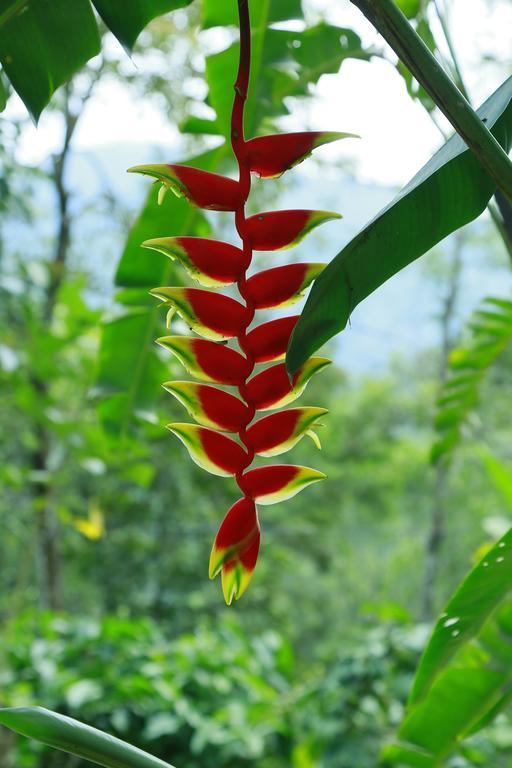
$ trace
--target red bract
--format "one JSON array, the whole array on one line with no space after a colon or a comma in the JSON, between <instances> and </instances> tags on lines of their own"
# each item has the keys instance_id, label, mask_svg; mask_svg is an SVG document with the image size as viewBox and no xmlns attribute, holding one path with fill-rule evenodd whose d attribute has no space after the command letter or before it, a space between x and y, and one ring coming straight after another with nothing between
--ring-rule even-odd
<instances>
[{"instance_id":1,"label":"red bract","mask_svg":"<svg viewBox=\"0 0 512 768\"><path fill-rule=\"evenodd\" d=\"M168 189L180 197L184 196L194 205L203 209L233 211L237 208L239 197L239 188L237 182L226 177L189 166L173 164L150 164L131 167L128 171L151 176L162 183L164 192ZM159 196L159 202L163 201L163 196Z\"/></svg>"},{"instance_id":2,"label":"red bract","mask_svg":"<svg viewBox=\"0 0 512 768\"><path fill-rule=\"evenodd\" d=\"M194 288L168 287L153 288L150 293L159 298L169 307L180 315L192 329L200 335L213 340L222 340L239 337L247 325L247 308L239 302L229 297L210 291Z\"/></svg>"},{"instance_id":3,"label":"red bract","mask_svg":"<svg viewBox=\"0 0 512 768\"><path fill-rule=\"evenodd\" d=\"M260 531L255 502L251 499L244 497L238 501L230 508L221 524L214 542L210 558L209 571L210 578L214 578L221 570L223 593L228 606L234 597L238 598L243 594L249 583L256 564L260 542Z\"/></svg>"},{"instance_id":4,"label":"red bract","mask_svg":"<svg viewBox=\"0 0 512 768\"><path fill-rule=\"evenodd\" d=\"M212 429L188 423L169 424L167 428L181 440L188 450L191 457L199 466L215 475L224 476L236 475L242 471L247 464L247 454L243 448L231 438Z\"/></svg>"},{"instance_id":5,"label":"red bract","mask_svg":"<svg viewBox=\"0 0 512 768\"><path fill-rule=\"evenodd\" d=\"M355 135L346 133L313 131L311 132L302 132L270 135L254 138L247 142L247 152L251 170L266 178L275 178L304 160L310 155L315 148L324 144L348 137L355 137Z\"/></svg>"},{"instance_id":6,"label":"red bract","mask_svg":"<svg viewBox=\"0 0 512 768\"><path fill-rule=\"evenodd\" d=\"M277 360L284 357L289 341L292 332L300 316L296 315L278 319L259 325L250 331L245 338L243 344L243 350L254 359L255 363L262 363Z\"/></svg>"},{"instance_id":7,"label":"red bract","mask_svg":"<svg viewBox=\"0 0 512 768\"><path fill-rule=\"evenodd\" d=\"M281 407L298 398L304 390L309 380L312 376L330 363L327 358L312 357L296 372L291 381L290 380L284 363L273 366L262 371L249 380L247 384L247 399L258 410L267 410Z\"/></svg>"},{"instance_id":8,"label":"red bract","mask_svg":"<svg viewBox=\"0 0 512 768\"><path fill-rule=\"evenodd\" d=\"M167 336L156 339L159 345L172 351L188 371L196 378L204 381L236 386L241 386L246 379L250 369L247 359L234 349L208 341L191 337L173 336Z\"/></svg>"},{"instance_id":9,"label":"red bract","mask_svg":"<svg viewBox=\"0 0 512 768\"><path fill-rule=\"evenodd\" d=\"M146 241L144 245L176 259L194 280L209 289L236 283L242 301L209 290L165 286L151 290L169 309L168 320L176 311L194 332L207 338L165 335L156 341L171 352L198 381L237 387L237 393L230 393L209 384L186 381L168 381L163 387L179 400L196 423L170 424L169 429L183 442L196 464L215 475L233 477L244 496L233 504L222 521L213 546L210 561L210 578L221 572L223 595L228 604L242 595L250 582L259 553L260 533L256 504L267 505L286 500L307 486L325 478L325 474L307 467L284 464L250 468L255 456L272 457L288 451L307 434L321 447L314 429L326 410L309 406L276 411L300 396L311 377L331 361L313 356L289 379L284 363L274 364L255 374L255 365L283 359L298 316L275 319L250 328L256 311L284 306L298 299L325 266L319 263L300 263L271 268L247 277L254 250L271 251L295 246L312 228L340 216L332 212L303 209L265 212L247 218L245 208L251 185L251 170L266 178L277 176L306 157L318 145L344 137L343 133L311 132L260 137L247 141L244 137L244 109L249 84L251 35L247 0L238 0L240 23L240 54L231 124L231 141L239 172L238 181L183 165L146 165L129 169L149 175L162 183L159 202L168 188L202 208L233 211L242 248L206 238L161 236ZM240 351L220 342L235 340ZM276 410L268 416L256 416L257 411Z\"/></svg>"},{"instance_id":10,"label":"red bract","mask_svg":"<svg viewBox=\"0 0 512 768\"><path fill-rule=\"evenodd\" d=\"M274 268L263 271L250 278L247 284L247 293L256 309L274 308L286 305L298 300L306 289L320 273L326 265L321 263L298 263Z\"/></svg>"},{"instance_id":11,"label":"red bract","mask_svg":"<svg viewBox=\"0 0 512 768\"><path fill-rule=\"evenodd\" d=\"M170 381L163 384L164 388L176 397L194 419L200 424L220 430L239 433L251 418L251 413L245 403L235 396L225 391L209 385L186 381Z\"/></svg>"},{"instance_id":12,"label":"red bract","mask_svg":"<svg viewBox=\"0 0 512 768\"><path fill-rule=\"evenodd\" d=\"M289 465L273 465L250 470L243 476L241 486L248 497L263 505L270 505L293 497L308 485L323 480L326 476L322 473L308 467Z\"/></svg>"},{"instance_id":13,"label":"red bract","mask_svg":"<svg viewBox=\"0 0 512 768\"><path fill-rule=\"evenodd\" d=\"M328 412L325 408L309 407L301 407L287 410L266 416L253 423L247 430L247 441L256 454L263 456L271 456L283 453L290 449L306 435L310 435L319 446L319 440L312 428L318 424L319 418Z\"/></svg>"},{"instance_id":14,"label":"red bract","mask_svg":"<svg viewBox=\"0 0 512 768\"><path fill-rule=\"evenodd\" d=\"M272 212L262 212L247 219L246 226L247 237L250 241L251 245L254 250L264 251L286 249L297 244L314 228L328 221L341 218L339 214L326 211L304 210L284 210Z\"/></svg>"},{"instance_id":15,"label":"red bract","mask_svg":"<svg viewBox=\"0 0 512 768\"><path fill-rule=\"evenodd\" d=\"M142 245L147 248L163 253L173 259L179 260L191 277L201 284L207 287L216 287L236 282L244 273L246 266L242 251L238 248L225 242L197 237L163 237L145 241Z\"/></svg>"}]
</instances>

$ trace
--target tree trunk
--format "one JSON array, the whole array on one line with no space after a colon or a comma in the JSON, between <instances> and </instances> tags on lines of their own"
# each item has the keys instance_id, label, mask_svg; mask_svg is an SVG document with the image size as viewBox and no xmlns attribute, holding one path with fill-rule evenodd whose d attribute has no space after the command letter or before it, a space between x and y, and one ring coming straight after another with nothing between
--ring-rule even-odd
<instances>
[{"instance_id":1,"label":"tree trunk","mask_svg":"<svg viewBox=\"0 0 512 768\"><path fill-rule=\"evenodd\" d=\"M40 569L42 603L46 607L56 611L62 608L62 592L61 565L59 549L59 523L52 503L48 461L51 444L51 431L45 424L41 423L35 427L36 447L32 453L31 466L36 474L34 485L34 503L37 520L38 546L38 558ZM65 175L70 152L72 138L84 106L90 96L99 76L100 69L76 112L71 112L70 103L73 87L72 81L64 85L64 137L61 149L53 160L53 170L51 177L57 200L57 230L54 253L49 268L49 276L42 314L45 329L51 330L58 293L64 279L71 240L71 221L69 211L70 196L66 184ZM50 396L49 382L36 375L32 382L43 408Z\"/></svg>"}]
</instances>

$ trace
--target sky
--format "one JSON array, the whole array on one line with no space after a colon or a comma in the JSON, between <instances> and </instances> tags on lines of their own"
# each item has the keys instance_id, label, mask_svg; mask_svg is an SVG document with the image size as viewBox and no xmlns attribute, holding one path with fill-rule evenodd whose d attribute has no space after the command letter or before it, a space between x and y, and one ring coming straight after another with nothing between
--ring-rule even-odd
<instances>
[{"instance_id":1,"label":"sky","mask_svg":"<svg viewBox=\"0 0 512 768\"><path fill-rule=\"evenodd\" d=\"M320 157L336 159L350 158L361 180L386 185L402 185L425 163L440 144L440 134L422 108L408 98L402 81L390 63L376 59L371 64L354 60L345 61L338 75L327 75L320 80L315 100L309 100L307 107L298 107L296 114L285 126L300 128L301 118L306 117L310 127L351 132L361 136L361 140L346 142L320 150ZM176 131L152 105L136 103L126 90L118 85L102 84L86 110L75 139L76 150L88 150L109 144L140 143L142 134L146 143L176 145ZM509 55L512 3L508 0L452 0L450 4L454 42L459 53L470 90L476 102L482 101L499 83L500 73L489 68L483 73L479 64L482 54L491 51L505 57ZM303 6L310 17L321 11L334 24L351 27L369 44L382 47L377 35L359 11L347 0L304 0ZM31 125L25 132L20 159L28 163L40 163L59 142L58 118L44 112L37 129ZM223 42L221 30L207 32L209 47L222 46ZM13 98L5 116L23 115L23 104ZM135 55L133 64L134 72L137 59Z\"/></svg>"}]
</instances>

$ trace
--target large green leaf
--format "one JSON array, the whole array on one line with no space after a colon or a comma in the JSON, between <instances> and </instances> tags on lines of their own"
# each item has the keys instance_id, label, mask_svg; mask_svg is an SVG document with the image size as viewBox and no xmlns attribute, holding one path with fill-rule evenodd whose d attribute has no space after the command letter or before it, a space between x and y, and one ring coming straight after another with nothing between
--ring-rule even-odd
<instances>
[{"instance_id":1,"label":"large green leaf","mask_svg":"<svg viewBox=\"0 0 512 768\"><path fill-rule=\"evenodd\" d=\"M197 209L193 209L185 198L168 197L161 206L157 204L158 185L153 185L150 189L143 208L129 233L115 276L115 285L124 288L151 288L157 285L164 285L170 277L171 261L166 256L142 247L141 243L150 238L173 235L188 234L188 230L194 225L194 234L205 236L209 234L209 227L204 217ZM209 153L199 158L195 158L194 163L197 167L209 168L210 164L214 164L218 153ZM181 280L181 273L177 270L173 270L173 279Z\"/></svg>"},{"instance_id":2,"label":"large green leaf","mask_svg":"<svg viewBox=\"0 0 512 768\"><path fill-rule=\"evenodd\" d=\"M484 556L484 557L465 579L448 603L443 614L438 621L417 670L410 699L412 704L424 696L434 678L460 648L465 643L475 635L493 610L507 595L512 588L512 529Z\"/></svg>"},{"instance_id":3,"label":"large green leaf","mask_svg":"<svg viewBox=\"0 0 512 768\"><path fill-rule=\"evenodd\" d=\"M173 768L169 764L117 738L68 717L63 716L43 708L14 708L0 709L0 723L12 730L23 735L75 756L89 760L106 768Z\"/></svg>"},{"instance_id":4,"label":"large green leaf","mask_svg":"<svg viewBox=\"0 0 512 768\"><path fill-rule=\"evenodd\" d=\"M152 310L136 309L103 325L95 394L101 396L99 411L103 424L112 432L125 432L128 424L137 416L143 417L148 413L152 413L161 389L160 385L167 376L167 369L156 353L153 336L153 325L156 321Z\"/></svg>"},{"instance_id":5,"label":"large green leaf","mask_svg":"<svg viewBox=\"0 0 512 768\"><path fill-rule=\"evenodd\" d=\"M512 588L512 529L492 547L470 573L450 600L437 623L417 670L410 697L406 716L398 732L397 742L387 747L384 754L387 762L400 765L434 767L465 737L487 725L508 702L512 680L512 605L510 601L510 592Z\"/></svg>"},{"instance_id":6,"label":"large green leaf","mask_svg":"<svg viewBox=\"0 0 512 768\"><path fill-rule=\"evenodd\" d=\"M32 116L37 119L55 91L90 59L100 52L100 37L93 9L90 0L73 0L72 4L67 0L8 0L0 14L0 60L7 76L27 107ZM189 4L192 0L93 0L94 5L107 25L126 48L131 48L139 34L149 21L161 14Z\"/></svg>"},{"instance_id":7,"label":"large green leaf","mask_svg":"<svg viewBox=\"0 0 512 768\"><path fill-rule=\"evenodd\" d=\"M345 327L352 311L359 303L392 276L431 248L449 234L475 218L483 211L495 189L495 185L483 170L473 154L458 135L453 135L390 204L369 223L333 260L316 281L291 339L287 357L287 365L290 372L295 371L315 350ZM512 78L510 78L479 108L478 113L503 147L509 151L512 141Z\"/></svg>"},{"instance_id":8,"label":"large green leaf","mask_svg":"<svg viewBox=\"0 0 512 768\"><path fill-rule=\"evenodd\" d=\"M143 28L153 19L158 16L190 4L191 0L92 0L98 12L107 26L127 49L131 49Z\"/></svg>"},{"instance_id":9,"label":"large green leaf","mask_svg":"<svg viewBox=\"0 0 512 768\"><path fill-rule=\"evenodd\" d=\"M0 27L0 60L7 76L34 118L36 120L56 89L91 58L100 52L100 37L90 0L74 0L71 14L68 0L28 0L24 6L10 16Z\"/></svg>"}]
</instances>

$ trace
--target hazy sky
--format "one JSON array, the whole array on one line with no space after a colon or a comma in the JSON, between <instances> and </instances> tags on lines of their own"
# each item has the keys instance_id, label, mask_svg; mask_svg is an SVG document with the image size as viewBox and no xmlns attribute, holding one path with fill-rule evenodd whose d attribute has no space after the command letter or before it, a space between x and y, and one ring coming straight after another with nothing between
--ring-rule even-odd
<instances>
[{"instance_id":1,"label":"hazy sky","mask_svg":"<svg viewBox=\"0 0 512 768\"><path fill-rule=\"evenodd\" d=\"M300 108L289 122L289 127L300 128L305 116L311 127L352 132L360 134L363 140L346 142L320 150L324 157L348 157L354 159L360 178L384 184L402 184L427 160L440 143L440 135L422 109L408 98L403 84L389 63L375 59L371 64L348 60L338 75L323 76L317 89L317 98L308 102L306 116ZM510 55L510 31L512 27L512 2L505 0L451 0L452 23L455 42L475 101L480 102L499 84L500 72L478 66L482 53L492 50L505 57ZM75 139L76 149L89 149L99 145L140 142L142 135L148 144L176 144L176 132L155 109L148 105L134 103L133 97L118 85L102 85L86 110ZM353 28L369 43L381 45L372 28L348 0L304 0L304 8L312 14L317 10L323 11L332 23ZM58 142L59 130L57 118L44 113L37 130L31 126L26 131L21 160L39 163ZM11 114L21 114L24 108L14 99L8 109Z\"/></svg>"}]
</instances>

